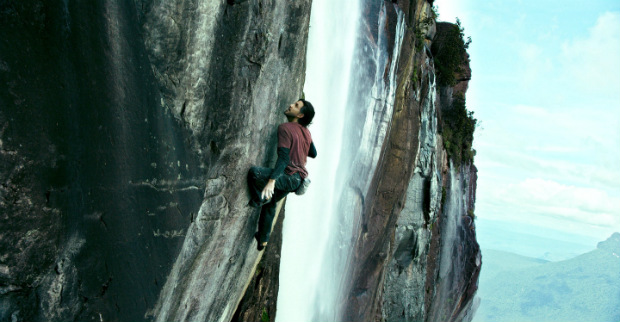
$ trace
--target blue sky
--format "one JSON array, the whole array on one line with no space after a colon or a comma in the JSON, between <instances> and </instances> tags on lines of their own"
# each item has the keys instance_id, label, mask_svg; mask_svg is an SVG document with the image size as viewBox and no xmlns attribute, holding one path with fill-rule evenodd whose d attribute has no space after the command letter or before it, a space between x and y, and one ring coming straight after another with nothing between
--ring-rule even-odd
<instances>
[{"instance_id":1,"label":"blue sky","mask_svg":"<svg viewBox=\"0 0 620 322\"><path fill-rule=\"evenodd\" d=\"M570 240L595 247L597 242L605 239L615 231L620 231L620 1L504 1L436 0L441 21L454 21L458 15L468 36L473 38L469 51L471 56L472 78L467 96L467 105L479 121L474 144L477 154L475 162L479 170L476 210L479 226L478 233L482 248L492 248L493 238L500 237L488 230L501 226L508 230L514 222L514 232L561 239L562 233ZM523 248L522 255L533 255ZM505 250L520 252L514 247ZM540 245L542 251L547 245Z\"/></svg>"}]
</instances>

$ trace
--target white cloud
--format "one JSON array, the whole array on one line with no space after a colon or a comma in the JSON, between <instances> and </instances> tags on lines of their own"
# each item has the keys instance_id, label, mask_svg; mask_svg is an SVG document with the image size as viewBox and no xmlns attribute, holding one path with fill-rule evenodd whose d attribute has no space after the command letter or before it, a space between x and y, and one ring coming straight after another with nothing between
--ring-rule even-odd
<instances>
[{"instance_id":1,"label":"white cloud","mask_svg":"<svg viewBox=\"0 0 620 322\"><path fill-rule=\"evenodd\" d=\"M534 86L539 83L541 79L544 79L546 75L550 73L553 67L552 62L544 52L542 47L536 44L530 43L523 43L518 46L519 56L521 60L518 63L521 68L517 70L519 74L518 77L521 85L525 87Z\"/></svg>"},{"instance_id":2,"label":"white cloud","mask_svg":"<svg viewBox=\"0 0 620 322\"><path fill-rule=\"evenodd\" d=\"M444 0L438 1L435 5L437 6L439 15L439 20L442 21L452 22L456 22L456 17L462 17L463 10L461 8L460 1L456 0Z\"/></svg>"},{"instance_id":3,"label":"white cloud","mask_svg":"<svg viewBox=\"0 0 620 322\"><path fill-rule=\"evenodd\" d=\"M478 154L476 161L481 172L496 172L504 176L534 177L557 181L566 184L574 184L604 189L614 194L620 194L620 168L616 166L620 161L620 142L619 123L613 112L592 105L589 109L564 108L548 109L534 106L516 105L502 108L504 118L493 122L486 122L484 130L478 132L474 143Z\"/></svg>"},{"instance_id":4,"label":"white cloud","mask_svg":"<svg viewBox=\"0 0 620 322\"><path fill-rule=\"evenodd\" d=\"M496 181L492 186L480 181L479 188L479 195L484 194L484 198L477 201L477 214L482 218L509 221L520 222L582 234L588 229L597 234L609 234L614 231L620 231L620 196L609 195L605 190L562 184L554 181L537 178L530 178L514 184L498 185Z\"/></svg>"},{"instance_id":5,"label":"white cloud","mask_svg":"<svg viewBox=\"0 0 620 322\"><path fill-rule=\"evenodd\" d=\"M615 94L615 99L620 97L620 57L620 12L606 12L599 17L594 27L589 30L589 34L587 38L577 39L565 42L562 46L562 53L561 57L566 79L571 83L585 89L597 91L609 92L609 94Z\"/></svg>"},{"instance_id":6,"label":"white cloud","mask_svg":"<svg viewBox=\"0 0 620 322\"><path fill-rule=\"evenodd\" d=\"M525 149L519 150L512 150L500 145L495 146L481 147L477 149L479 154L484 156L477 157L476 163L481 172L480 176L490 173L497 173L496 177L501 177L505 179L511 177L537 177L567 183L589 186L608 191L613 194L619 192L620 170L616 167L608 167L597 164L593 164L585 162L579 163L569 160L562 160L539 157L542 153Z\"/></svg>"}]
</instances>

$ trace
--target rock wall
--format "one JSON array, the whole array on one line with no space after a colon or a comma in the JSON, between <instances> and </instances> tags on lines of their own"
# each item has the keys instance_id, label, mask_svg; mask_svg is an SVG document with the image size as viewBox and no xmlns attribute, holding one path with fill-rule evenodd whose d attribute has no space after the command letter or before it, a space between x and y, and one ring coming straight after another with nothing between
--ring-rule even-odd
<instances>
[{"instance_id":1,"label":"rock wall","mask_svg":"<svg viewBox=\"0 0 620 322\"><path fill-rule=\"evenodd\" d=\"M220 1L96 1L78 2L34 1L4 1L0 6L0 247L0 320L29 321L107 320L114 321L167 320L230 320L259 259L253 238L258 213L247 205L246 172L252 163L266 165L275 158L275 126L284 120L280 110L301 95L304 77L310 0L292 3L272 0Z\"/></svg>"},{"instance_id":2,"label":"rock wall","mask_svg":"<svg viewBox=\"0 0 620 322\"><path fill-rule=\"evenodd\" d=\"M0 158L0 321L33 321L109 320L114 321L215 321L276 319L279 254L278 234L283 217L278 218L275 235L262 263L253 238L259 213L247 206L246 171L253 164L267 165L275 160L275 126L284 120L281 109L302 94L310 7L310 1L244 0L211 1L183 0L86 1L14 1L0 3ZM481 263L471 213L474 209L476 170L472 164L452 165L443 149L440 124L442 110L450 106L453 92L465 92L471 72L468 67L455 88L436 88L432 56L429 49L437 29L432 17L431 0L365 1L360 50L370 53L356 61L358 76L376 80L357 90L375 94L372 105L359 101L354 106L372 106L370 110L349 109L346 115L364 125L345 143L345 163L353 165L352 177L340 203L354 214L352 248L342 304L342 321L470 321L475 308L473 300Z\"/></svg>"},{"instance_id":3,"label":"rock wall","mask_svg":"<svg viewBox=\"0 0 620 322\"><path fill-rule=\"evenodd\" d=\"M473 221L468 215L474 208L476 171L473 165L453 165L448 159L442 143L440 122L442 110L450 107L453 88L437 88L430 46L437 32L431 7L433 1L385 1L389 30L393 30L401 18L407 23L399 55L394 54L391 59L397 59L395 101L375 171L371 173L369 190L361 192L357 228L354 232L354 246L350 262L350 275L343 305L342 321L470 321L475 310L473 303L481 261ZM370 40L375 38L372 29L376 3L370 2L366 5L366 17ZM460 78L457 90L464 92L472 71L466 66L470 74ZM391 75L387 68L384 75L386 83ZM397 44L399 39L391 38L392 43Z\"/></svg>"},{"instance_id":4,"label":"rock wall","mask_svg":"<svg viewBox=\"0 0 620 322\"><path fill-rule=\"evenodd\" d=\"M274 225L274 229L269 242L269 247L265 248L265 252L263 255L247 288L244 296L239 304L231 322L257 321L266 322L274 322L276 317L277 302L279 287L280 261L280 257L282 246L282 227L285 214L283 207Z\"/></svg>"}]
</instances>

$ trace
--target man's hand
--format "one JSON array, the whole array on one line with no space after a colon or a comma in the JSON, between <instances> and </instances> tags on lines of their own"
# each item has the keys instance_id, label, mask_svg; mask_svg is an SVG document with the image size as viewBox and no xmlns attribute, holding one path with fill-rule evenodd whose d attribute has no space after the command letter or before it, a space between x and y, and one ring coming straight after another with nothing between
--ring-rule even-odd
<instances>
[{"instance_id":1,"label":"man's hand","mask_svg":"<svg viewBox=\"0 0 620 322\"><path fill-rule=\"evenodd\" d=\"M275 180L270 178L267 184L263 190L261 194L261 199L263 200L267 200L271 199L274 193L275 185Z\"/></svg>"}]
</instances>

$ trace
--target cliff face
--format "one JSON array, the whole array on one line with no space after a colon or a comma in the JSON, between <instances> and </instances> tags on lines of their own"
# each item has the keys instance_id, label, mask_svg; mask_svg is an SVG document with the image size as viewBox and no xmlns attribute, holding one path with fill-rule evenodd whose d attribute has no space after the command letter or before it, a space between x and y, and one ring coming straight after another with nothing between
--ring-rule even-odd
<instances>
[{"instance_id":1,"label":"cliff face","mask_svg":"<svg viewBox=\"0 0 620 322\"><path fill-rule=\"evenodd\" d=\"M110 320L115 321L186 321L275 320L278 280L280 217L262 264L253 237L259 213L247 206L246 171L252 165L274 162L276 125L283 121L280 109L302 95L310 0L292 2L267 0L185 1L136 0L122 3L102 0L81 3L56 1L5 1L0 7L0 229L0 320L30 321ZM474 208L476 171L474 165L450 163L443 146L440 123L442 111L451 108L453 91L464 92L471 72L461 75L456 87L437 88L430 46L437 30L432 18L431 1L365 1L360 50L354 77L375 79L357 88L358 99L347 112L354 124L364 124L348 139L341 164L351 165L352 174L339 203L355 220L342 226L353 229L352 251L341 309L344 321L470 321L481 260L470 215ZM343 262L347 259L344 248L333 250Z\"/></svg>"},{"instance_id":2,"label":"cliff face","mask_svg":"<svg viewBox=\"0 0 620 322\"><path fill-rule=\"evenodd\" d=\"M381 149L374 172L370 172L368 192L363 190L356 206L358 225L354 233L354 245L350 265L350 275L343 312L343 321L469 321L474 316L473 297L476 289L481 260L472 218L475 196L476 168L472 165L451 163L443 146L440 123L442 110L450 109L454 88L437 88L430 45L437 31L432 16L431 3L424 1L398 1L394 4L385 0L383 7L387 29L394 48L400 49L390 54L392 60L397 62L395 96L392 110L386 109L383 115L389 115L385 136L380 139ZM367 26L373 31L376 3L368 2L366 9ZM463 67L469 74L458 77L457 90L464 93L471 74L468 66ZM407 24L401 40L397 28L402 23ZM365 176L352 181L365 181ZM386 66L385 75L392 74ZM383 81L390 83L387 75ZM368 37L371 43L374 35Z\"/></svg>"},{"instance_id":3,"label":"cliff face","mask_svg":"<svg viewBox=\"0 0 620 322\"><path fill-rule=\"evenodd\" d=\"M258 215L253 208L247 207L246 170L253 164L268 164L275 151L275 125L283 121L280 109L302 94L310 1L297 1L293 4L271 1L159 1L137 0L132 2L92 1L82 3L55 1L8 1L0 5L0 217L0 320L26 321L113 320L230 320L258 259L253 236Z\"/></svg>"}]
</instances>

